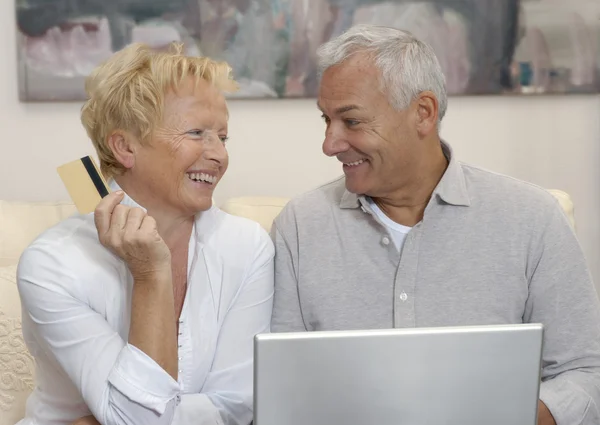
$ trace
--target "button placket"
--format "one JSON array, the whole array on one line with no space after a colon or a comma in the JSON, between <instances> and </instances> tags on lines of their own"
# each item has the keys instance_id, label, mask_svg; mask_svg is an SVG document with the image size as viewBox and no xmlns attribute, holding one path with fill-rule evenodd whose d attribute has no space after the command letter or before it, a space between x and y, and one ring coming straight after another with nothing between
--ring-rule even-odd
<instances>
[{"instance_id":1,"label":"button placket","mask_svg":"<svg viewBox=\"0 0 600 425\"><path fill-rule=\"evenodd\" d=\"M416 275L418 259L418 242L420 235L420 228L414 227L406 237L395 279L394 300L394 327L410 327L415 326L416 321L415 316L415 297Z\"/></svg>"},{"instance_id":2,"label":"button placket","mask_svg":"<svg viewBox=\"0 0 600 425\"><path fill-rule=\"evenodd\" d=\"M184 346L184 327L185 325L183 320L179 320L178 343L178 381L182 386L184 381L183 371L184 373L184 368L182 365L184 358L182 351L182 349Z\"/></svg>"},{"instance_id":3,"label":"button placket","mask_svg":"<svg viewBox=\"0 0 600 425\"><path fill-rule=\"evenodd\" d=\"M181 348L182 346L182 342L181 344L180 338L182 334L181 329L181 325L183 324L183 320L179 320L179 325L178 342L178 348ZM178 360L181 361L182 359L181 355L178 349Z\"/></svg>"}]
</instances>

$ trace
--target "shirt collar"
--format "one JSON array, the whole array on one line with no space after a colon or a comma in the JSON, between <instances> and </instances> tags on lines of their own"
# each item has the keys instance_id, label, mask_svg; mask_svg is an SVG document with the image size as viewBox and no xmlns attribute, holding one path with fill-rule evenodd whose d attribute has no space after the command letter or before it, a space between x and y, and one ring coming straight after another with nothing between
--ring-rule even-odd
<instances>
[{"instance_id":1,"label":"shirt collar","mask_svg":"<svg viewBox=\"0 0 600 425\"><path fill-rule=\"evenodd\" d=\"M450 145L441 140L442 150L449 163L447 168L433 192L432 197L438 197L447 204L458 206L470 206L470 199L462 167L460 163L455 157L454 153ZM366 202L363 195L358 195L345 190L340 202L340 208L345 209L351 209L360 207L362 202Z\"/></svg>"},{"instance_id":2,"label":"shirt collar","mask_svg":"<svg viewBox=\"0 0 600 425\"><path fill-rule=\"evenodd\" d=\"M126 206L133 207L137 207L147 212L147 209L142 206L139 204L134 200L126 193L124 193L124 196L122 202L121 200L121 204ZM108 180L108 185L111 192L116 192L114 191L122 190L118 183L113 179L112 178Z\"/></svg>"},{"instance_id":3,"label":"shirt collar","mask_svg":"<svg viewBox=\"0 0 600 425\"><path fill-rule=\"evenodd\" d=\"M433 195L436 195L446 203L451 205L460 206L470 206L470 199L462 166L460 162L456 158L450 145L443 141L441 143L443 152L449 162L448 166L445 172L437 186L434 190Z\"/></svg>"}]
</instances>

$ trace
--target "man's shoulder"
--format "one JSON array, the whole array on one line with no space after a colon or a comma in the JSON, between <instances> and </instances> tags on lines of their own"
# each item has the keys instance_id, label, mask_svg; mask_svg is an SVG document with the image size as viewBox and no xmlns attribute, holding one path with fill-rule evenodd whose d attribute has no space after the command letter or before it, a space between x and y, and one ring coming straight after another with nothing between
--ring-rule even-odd
<instances>
[{"instance_id":1,"label":"man's shoulder","mask_svg":"<svg viewBox=\"0 0 600 425\"><path fill-rule=\"evenodd\" d=\"M300 211L313 211L316 209L330 208L331 205L339 205L346 190L345 187L345 177L341 176L318 187L304 193L291 199L286 207L290 207Z\"/></svg>"},{"instance_id":2,"label":"man's shoulder","mask_svg":"<svg viewBox=\"0 0 600 425\"><path fill-rule=\"evenodd\" d=\"M346 190L345 187L345 177L341 176L318 187L301 194L291 199L277 216L275 221L278 225L291 219L301 219L307 217L314 217L324 213L330 213L332 207L338 207Z\"/></svg>"},{"instance_id":3,"label":"man's shoulder","mask_svg":"<svg viewBox=\"0 0 600 425\"><path fill-rule=\"evenodd\" d=\"M517 207L523 213L531 213L537 215L549 213L554 208L559 206L558 199L547 189L535 184L513 177L500 173L488 170L484 168L460 162L463 171L467 187L474 202L482 201L488 204L492 204L505 205L510 204Z\"/></svg>"}]
</instances>

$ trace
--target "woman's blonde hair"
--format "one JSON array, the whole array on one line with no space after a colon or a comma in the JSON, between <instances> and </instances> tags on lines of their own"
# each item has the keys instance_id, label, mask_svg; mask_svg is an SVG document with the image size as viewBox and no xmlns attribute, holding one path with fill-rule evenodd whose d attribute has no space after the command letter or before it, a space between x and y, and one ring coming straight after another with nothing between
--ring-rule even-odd
<instances>
[{"instance_id":1,"label":"woman's blonde hair","mask_svg":"<svg viewBox=\"0 0 600 425\"><path fill-rule=\"evenodd\" d=\"M119 51L95 69L86 79L85 88L88 98L81 110L81 121L96 150L103 174L108 178L122 173L124 169L114 156L108 144L108 139L113 131L119 129L133 133L142 140L146 141L162 118L165 94L171 89L175 89L183 79L190 76L205 80L224 92L232 92L238 88L231 75L231 68L226 62L220 62L204 57L190 57L183 54L183 44L173 43L168 51L164 52L153 51L148 45L134 43Z\"/></svg>"}]
</instances>

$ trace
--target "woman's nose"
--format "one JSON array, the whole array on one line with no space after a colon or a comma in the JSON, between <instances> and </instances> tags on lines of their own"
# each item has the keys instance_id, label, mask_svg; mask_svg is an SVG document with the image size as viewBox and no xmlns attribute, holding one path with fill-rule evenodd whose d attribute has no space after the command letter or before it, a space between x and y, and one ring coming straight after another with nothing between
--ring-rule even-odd
<instances>
[{"instance_id":1,"label":"woman's nose","mask_svg":"<svg viewBox=\"0 0 600 425\"><path fill-rule=\"evenodd\" d=\"M212 161L216 162L221 165L226 159L228 155L224 142L219 139L211 143L209 147L205 152L205 158Z\"/></svg>"}]
</instances>

